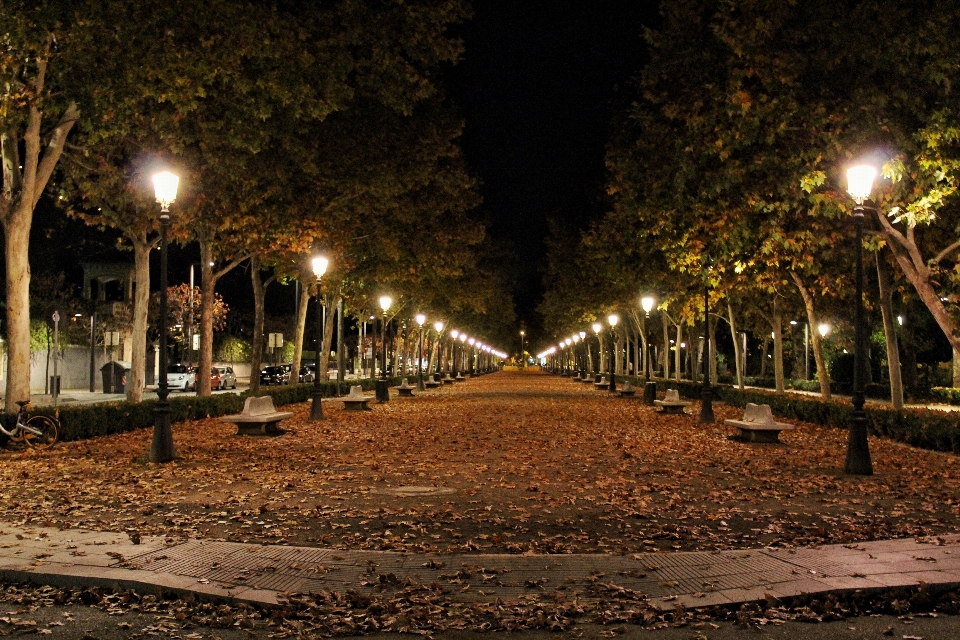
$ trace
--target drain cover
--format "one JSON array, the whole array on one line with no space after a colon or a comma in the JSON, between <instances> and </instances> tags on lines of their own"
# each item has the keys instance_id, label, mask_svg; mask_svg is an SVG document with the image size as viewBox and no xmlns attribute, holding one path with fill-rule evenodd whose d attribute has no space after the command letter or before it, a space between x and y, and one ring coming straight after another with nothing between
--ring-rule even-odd
<instances>
[{"instance_id":1,"label":"drain cover","mask_svg":"<svg viewBox=\"0 0 960 640\"><path fill-rule=\"evenodd\" d=\"M454 493L456 491L451 488L428 486L401 486L374 490L375 493L379 493L397 496L422 496Z\"/></svg>"}]
</instances>

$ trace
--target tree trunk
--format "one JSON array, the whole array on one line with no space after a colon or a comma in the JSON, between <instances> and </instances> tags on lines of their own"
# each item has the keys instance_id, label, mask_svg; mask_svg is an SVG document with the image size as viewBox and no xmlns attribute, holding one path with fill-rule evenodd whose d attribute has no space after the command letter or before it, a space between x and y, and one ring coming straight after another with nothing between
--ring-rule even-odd
<instances>
[{"instance_id":1,"label":"tree trunk","mask_svg":"<svg viewBox=\"0 0 960 640\"><path fill-rule=\"evenodd\" d=\"M669 379L670 369L670 360L669 322L667 322L665 317L661 316L661 322L663 333L663 349L662 353L663 369L662 376L665 380Z\"/></svg>"},{"instance_id":2,"label":"tree trunk","mask_svg":"<svg viewBox=\"0 0 960 640\"><path fill-rule=\"evenodd\" d=\"M914 227L907 227L906 233L901 233L885 215L875 212L875 216L883 230L881 234L886 240L902 271L916 291L920 299L928 309L949 342L956 358L960 351L960 332L949 311L944 305L940 295L935 289L931 280L931 269L916 243ZM956 251L956 244L954 244L929 262L938 263L952 251Z\"/></svg>"},{"instance_id":3,"label":"tree trunk","mask_svg":"<svg viewBox=\"0 0 960 640\"><path fill-rule=\"evenodd\" d=\"M255 308L254 327L251 339L251 344L250 394L255 395L259 393L260 383L260 372L263 354L265 306L264 300L266 287L260 277L260 259L256 256L252 256L250 265Z\"/></svg>"},{"instance_id":4,"label":"tree trunk","mask_svg":"<svg viewBox=\"0 0 960 640\"><path fill-rule=\"evenodd\" d=\"M891 401L895 409L902 409L904 405L904 398L898 345L893 307L892 290L886 273L883 267L878 250L875 254L875 260L877 269L881 311L884 329L891 397ZM956 361L956 351L953 359Z\"/></svg>"},{"instance_id":5,"label":"tree trunk","mask_svg":"<svg viewBox=\"0 0 960 640\"><path fill-rule=\"evenodd\" d=\"M199 366L196 384L198 396L211 396L211 381L213 333L213 322L215 302L215 289L216 281L211 264L213 260L213 252L208 242L200 240L201 256L201 276L203 285L201 291L201 320Z\"/></svg>"},{"instance_id":6,"label":"tree trunk","mask_svg":"<svg viewBox=\"0 0 960 640\"><path fill-rule=\"evenodd\" d=\"M738 388L742 390L744 387L741 344L738 338L736 327L734 314L730 300L728 297L727 302L728 315L727 319L729 324L734 347L735 367Z\"/></svg>"},{"instance_id":7,"label":"tree trunk","mask_svg":"<svg viewBox=\"0 0 960 640\"><path fill-rule=\"evenodd\" d=\"M295 332L295 345L291 368L291 376L297 375L299 380L299 372L303 362L302 352L305 339L307 317L308 313L308 306L310 297L310 286L300 280L299 295Z\"/></svg>"},{"instance_id":8,"label":"tree trunk","mask_svg":"<svg viewBox=\"0 0 960 640\"><path fill-rule=\"evenodd\" d=\"M768 354L769 342L770 344L770 338L765 335L762 343L761 356L761 365L759 373L759 378L762 379L765 377L767 368Z\"/></svg>"},{"instance_id":9,"label":"tree trunk","mask_svg":"<svg viewBox=\"0 0 960 640\"><path fill-rule=\"evenodd\" d=\"M676 336L675 349L675 379L678 383L681 379L682 359L682 350L681 346L682 342L682 331L680 322L675 323Z\"/></svg>"},{"instance_id":10,"label":"tree trunk","mask_svg":"<svg viewBox=\"0 0 960 640\"><path fill-rule=\"evenodd\" d=\"M332 344L334 324L327 314L323 334L323 348L321 358L322 375L321 380L325 381L329 381L329 375L330 345ZM332 294L326 293L322 296L325 303L325 314L328 310L336 308L340 298Z\"/></svg>"},{"instance_id":11,"label":"tree trunk","mask_svg":"<svg viewBox=\"0 0 960 640\"><path fill-rule=\"evenodd\" d=\"M818 321L815 309L813 297L800 277L795 272L791 271L791 276L800 293L804 303L811 344L814 355L821 392L821 398L827 400L831 397L830 382L822 347L822 342L818 327Z\"/></svg>"},{"instance_id":12,"label":"tree trunk","mask_svg":"<svg viewBox=\"0 0 960 640\"><path fill-rule=\"evenodd\" d=\"M146 340L150 291L150 254L155 242L148 241L146 231L139 238L133 241L133 246L135 261L135 277L136 287L134 292L131 365L126 392L127 400L133 402L142 402L145 383L146 365ZM159 374L165 375L166 371Z\"/></svg>"},{"instance_id":13,"label":"tree trunk","mask_svg":"<svg viewBox=\"0 0 960 640\"><path fill-rule=\"evenodd\" d=\"M32 221L32 208L28 209L23 202L4 225L4 231L6 267L6 303L8 355L5 405L8 413L14 412L15 401L30 399L30 325L29 302L30 267L28 257L29 238Z\"/></svg>"},{"instance_id":14,"label":"tree trunk","mask_svg":"<svg viewBox=\"0 0 960 640\"><path fill-rule=\"evenodd\" d=\"M711 384L717 384L718 378L717 344L716 329L717 331L717 322L713 322L709 324L710 347L709 352L707 353L710 370L710 376Z\"/></svg>"},{"instance_id":15,"label":"tree trunk","mask_svg":"<svg viewBox=\"0 0 960 640\"><path fill-rule=\"evenodd\" d=\"M785 381L783 355L782 321L782 314L778 305L774 302L774 310L770 317L770 321L773 333L774 353L774 365L775 389L777 393L785 393Z\"/></svg>"}]
</instances>

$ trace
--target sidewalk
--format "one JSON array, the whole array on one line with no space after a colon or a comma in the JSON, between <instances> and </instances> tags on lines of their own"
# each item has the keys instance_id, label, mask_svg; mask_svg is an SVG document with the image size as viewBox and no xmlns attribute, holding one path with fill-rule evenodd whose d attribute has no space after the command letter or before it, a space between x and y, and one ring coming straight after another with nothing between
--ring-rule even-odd
<instances>
[{"instance_id":1,"label":"sidewalk","mask_svg":"<svg viewBox=\"0 0 960 640\"><path fill-rule=\"evenodd\" d=\"M924 584L937 590L960 586L960 535L918 540L905 539L812 548L773 548L711 552L650 553L626 555L426 555L248 544L198 540L175 541L158 537L145 537L136 545L127 534L42 528L21 528L0 524L0 579L10 582L24 581L63 587L98 587L154 592L159 588L184 594L264 605L282 604L288 594L324 591L388 595L413 585L439 585L448 599L465 603L511 602L543 593L570 600L594 600L606 597L631 598L667 611L680 604L688 609L836 591L873 590Z\"/></svg>"}]
</instances>

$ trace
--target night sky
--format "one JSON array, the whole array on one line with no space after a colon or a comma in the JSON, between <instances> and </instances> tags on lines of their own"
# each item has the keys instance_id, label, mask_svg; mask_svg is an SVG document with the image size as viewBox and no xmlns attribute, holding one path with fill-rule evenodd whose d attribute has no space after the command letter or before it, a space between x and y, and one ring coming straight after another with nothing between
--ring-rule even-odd
<instances>
[{"instance_id":1,"label":"night sky","mask_svg":"<svg viewBox=\"0 0 960 640\"><path fill-rule=\"evenodd\" d=\"M466 119L463 147L471 169L482 181L483 208L491 223L492 239L505 244L519 257L514 295L518 316L535 332L538 324L534 312L541 296L548 218L581 230L603 211L604 149L610 135L615 104L627 104L629 83L645 61L643 25L655 26L657 3L643 0L475 0L473 19L461 29L466 49L464 59L450 72L450 93Z\"/></svg>"}]
</instances>

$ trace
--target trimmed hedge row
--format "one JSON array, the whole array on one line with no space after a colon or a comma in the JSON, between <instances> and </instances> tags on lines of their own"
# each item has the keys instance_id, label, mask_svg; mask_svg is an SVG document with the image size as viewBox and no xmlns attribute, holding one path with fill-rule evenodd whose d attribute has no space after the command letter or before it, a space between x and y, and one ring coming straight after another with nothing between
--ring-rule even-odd
<instances>
[{"instance_id":1,"label":"trimmed hedge row","mask_svg":"<svg viewBox=\"0 0 960 640\"><path fill-rule=\"evenodd\" d=\"M120 433L154 426L154 410L157 400L146 400L139 403L123 402L112 402L87 405L64 405L59 408L60 430L60 441L70 441ZM171 419L173 423L228 415L242 411L247 394L217 394L206 397L189 396L177 397L171 395L168 399L172 411ZM304 402L312 398L314 387L312 383L271 387L262 387L259 395L270 395L276 407ZM324 398L338 396L336 382L321 383ZM364 379L359 383L366 391L375 388L375 380ZM33 413L53 416L53 407L41 407ZM390 386L399 385L399 379L390 379ZM343 385L347 387L357 383L352 381Z\"/></svg>"},{"instance_id":2,"label":"trimmed hedge row","mask_svg":"<svg viewBox=\"0 0 960 640\"><path fill-rule=\"evenodd\" d=\"M939 403L954 405L960 405L960 389L948 387L934 387L930 389L931 399Z\"/></svg>"},{"instance_id":3,"label":"trimmed hedge row","mask_svg":"<svg viewBox=\"0 0 960 640\"><path fill-rule=\"evenodd\" d=\"M891 408L867 405L865 410L873 433L916 447L945 452L960 453L960 412L949 412L915 409L896 410ZM852 405L833 400L827 401L795 394L783 394L753 389L741 390L731 386L719 385L712 387L714 397L732 406L743 407L749 402L770 405L774 415L836 428L847 428L852 410ZM702 392L702 384L696 384L689 381L670 381L658 380L659 385L677 389L682 397L699 400Z\"/></svg>"}]
</instances>

